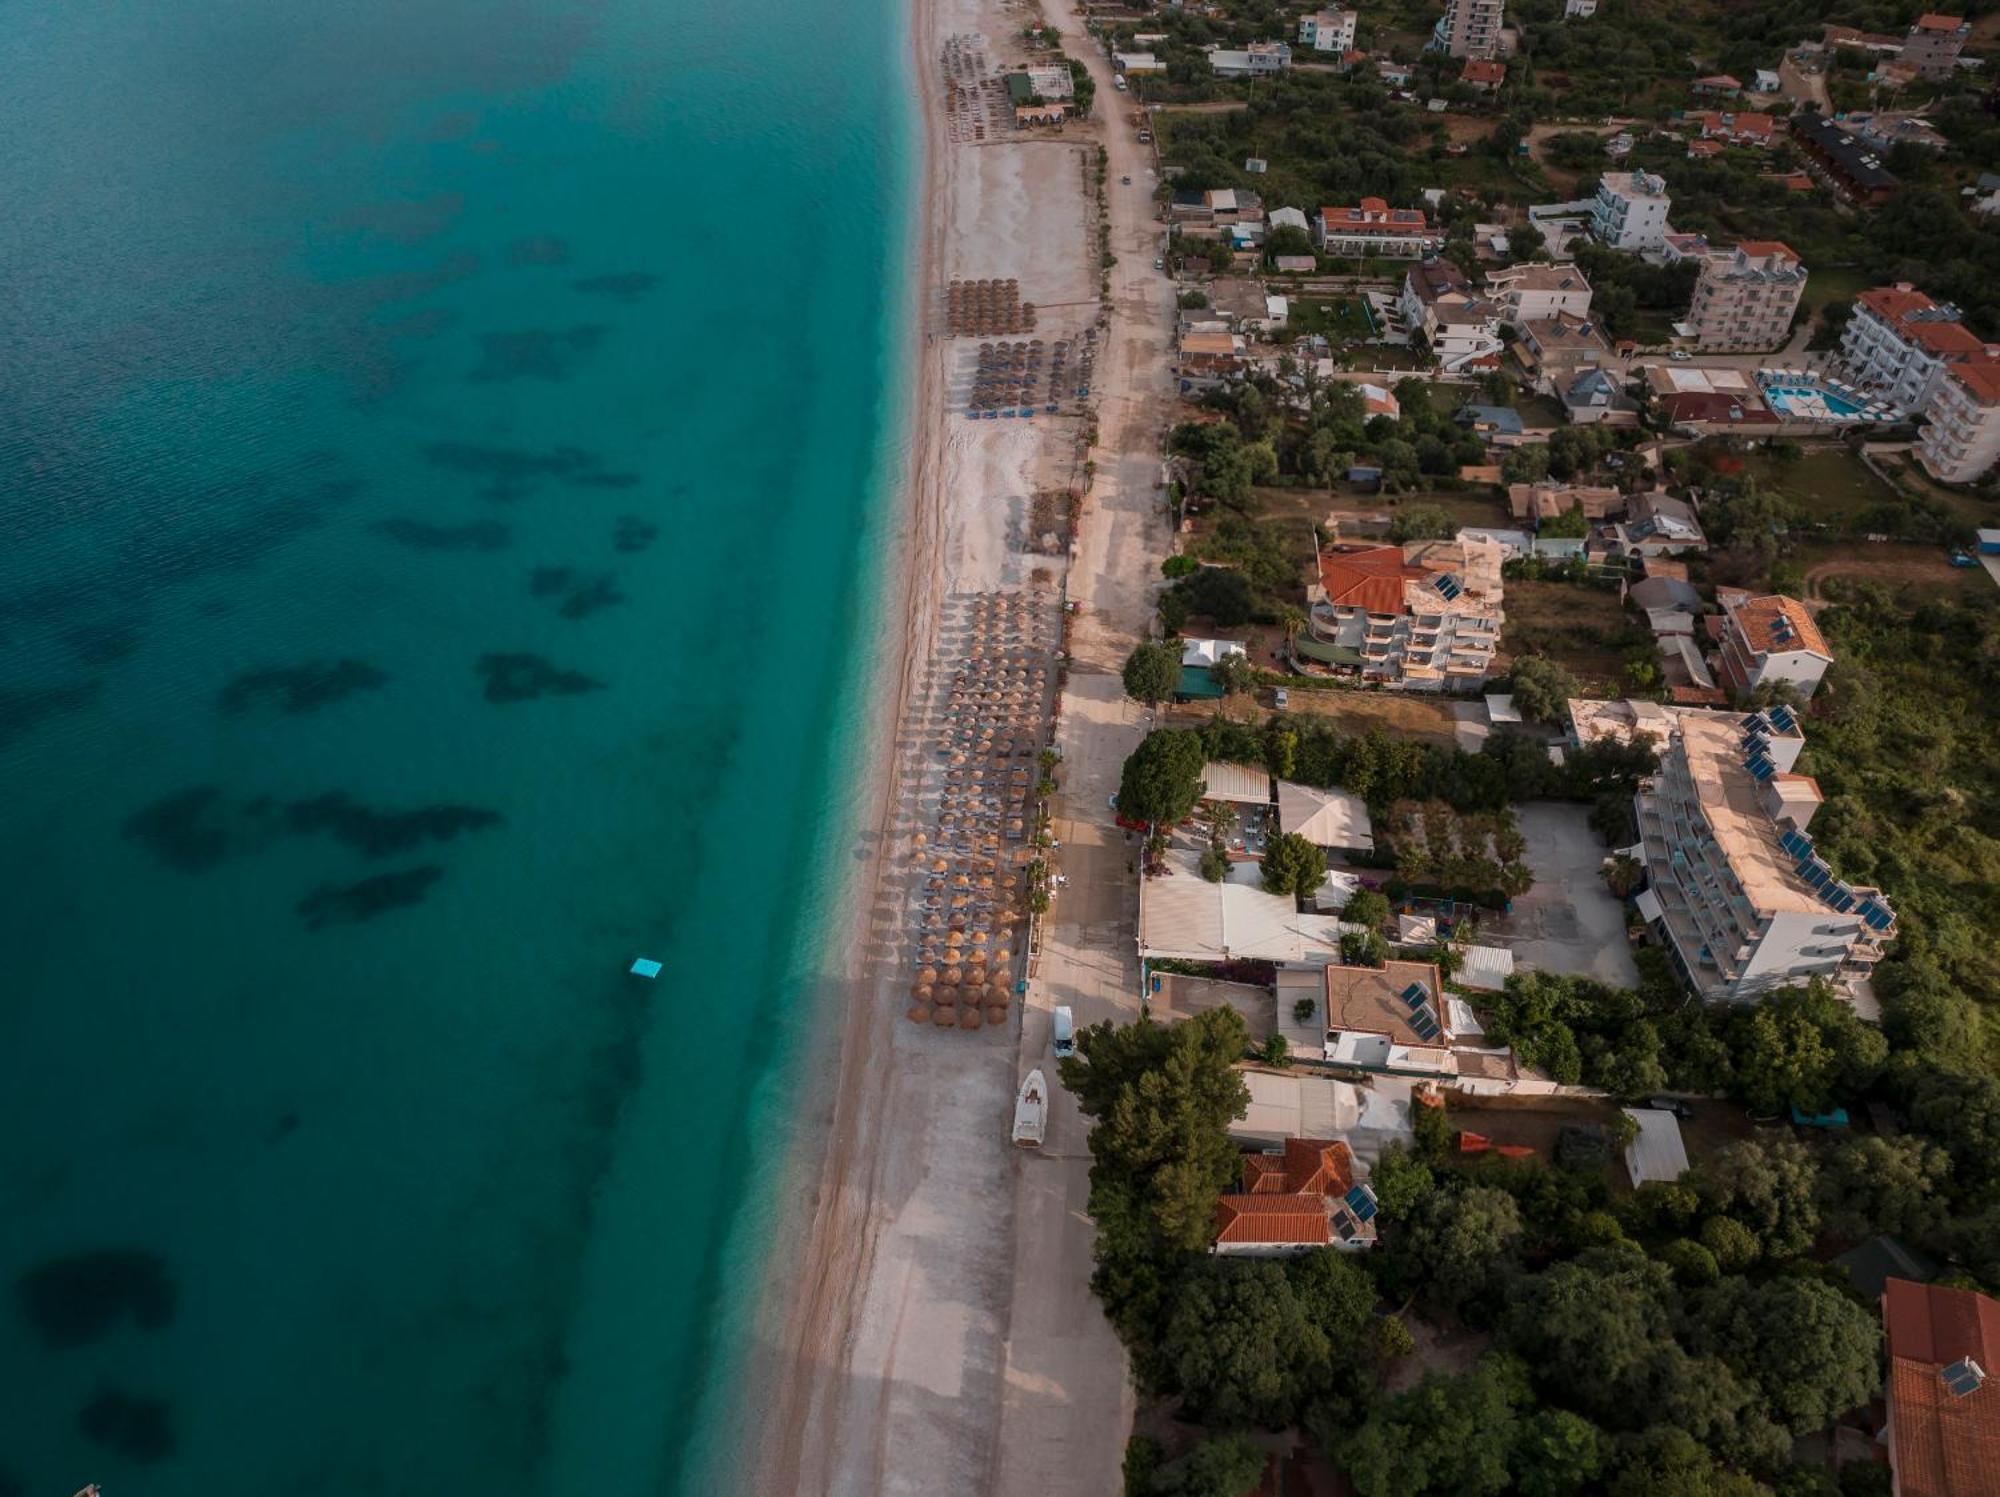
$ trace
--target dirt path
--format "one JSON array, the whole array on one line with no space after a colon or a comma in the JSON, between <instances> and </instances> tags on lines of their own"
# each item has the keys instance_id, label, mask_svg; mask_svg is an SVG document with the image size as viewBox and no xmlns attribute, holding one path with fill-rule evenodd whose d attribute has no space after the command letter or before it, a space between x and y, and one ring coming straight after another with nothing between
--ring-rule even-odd
<instances>
[{"instance_id":1,"label":"dirt path","mask_svg":"<svg viewBox=\"0 0 2000 1497\"><path fill-rule=\"evenodd\" d=\"M1054 1006L1068 1006L1078 1025L1137 1017L1138 986L1132 853L1106 809L1124 759L1145 731L1137 706L1125 697L1118 677L1125 655L1151 627L1161 557L1170 540L1159 498L1159 441L1173 405L1168 360L1174 294L1166 276L1152 269L1161 234L1151 199L1150 154L1122 114L1106 125L1110 183L1130 175L1133 186L1112 185L1112 318L1104 364L1096 484L1087 502L1069 586L1078 610L1072 641L1072 673L1062 703L1058 742L1063 754L1056 811L1057 865L1068 880L1046 925L1044 948L1023 1025L1019 1068L1053 1065L1048 1039ZM1089 1290L1094 1228L1085 1214L1088 1198L1087 1125L1067 1092L1057 1089L1046 1148L1019 1169L1013 1294L999 1432L997 1497L1098 1497L1114 1491L1134 1405L1122 1349ZM1086 57L1103 99L1110 91L1110 66L1095 53Z\"/></svg>"}]
</instances>

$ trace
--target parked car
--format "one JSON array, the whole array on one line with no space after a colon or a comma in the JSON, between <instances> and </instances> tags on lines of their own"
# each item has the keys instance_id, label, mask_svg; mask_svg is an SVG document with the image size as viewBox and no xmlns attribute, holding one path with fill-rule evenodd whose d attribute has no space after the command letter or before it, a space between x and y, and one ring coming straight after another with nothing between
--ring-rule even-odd
<instances>
[{"instance_id":1,"label":"parked car","mask_svg":"<svg viewBox=\"0 0 2000 1497\"><path fill-rule=\"evenodd\" d=\"M1121 176L1121 181L1122 185L1131 185L1132 179L1129 175Z\"/></svg>"},{"instance_id":2,"label":"parked car","mask_svg":"<svg viewBox=\"0 0 2000 1497\"><path fill-rule=\"evenodd\" d=\"M1668 1096L1656 1096L1648 1100L1649 1107L1671 1113L1677 1120L1686 1121L1693 1118L1694 1110L1690 1103L1682 1099Z\"/></svg>"},{"instance_id":3,"label":"parked car","mask_svg":"<svg viewBox=\"0 0 2000 1497\"><path fill-rule=\"evenodd\" d=\"M1675 362L1685 362L1690 360L1692 356L1686 349L1674 349L1670 355L1670 359Z\"/></svg>"}]
</instances>

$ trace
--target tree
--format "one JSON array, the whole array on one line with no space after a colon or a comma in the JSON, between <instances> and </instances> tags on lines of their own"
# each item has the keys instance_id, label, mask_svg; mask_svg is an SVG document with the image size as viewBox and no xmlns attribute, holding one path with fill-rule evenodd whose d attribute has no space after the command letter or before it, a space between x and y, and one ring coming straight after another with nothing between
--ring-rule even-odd
<instances>
[{"instance_id":1,"label":"tree","mask_svg":"<svg viewBox=\"0 0 2000 1497\"><path fill-rule=\"evenodd\" d=\"M1327 865L1324 851L1298 833L1282 833L1270 840L1261 863L1265 891L1275 894L1289 893L1302 900L1312 897L1325 880Z\"/></svg>"},{"instance_id":2,"label":"tree","mask_svg":"<svg viewBox=\"0 0 2000 1497\"><path fill-rule=\"evenodd\" d=\"M1297 1417L1311 1384L1310 1372L1328 1362L1332 1351L1325 1333L1311 1322L1280 1265L1266 1261L1243 1263L1208 1258L1179 1284L1160 1350L1185 1409L1196 1418L1227 1428L1253 1422L1278 1427Z\"/></svg>"},{"instance_id":3,"label":"tree","mask_svg":"<svg viewBox=\"0 0 2000 1497\"><path fill-rule=\"evenodd\" d=\"M1606 879L1610 892L1618 899L1628 898L1635 892L1645 875L1644 865L1627 853L1619 853L1611 859L1606 868Z\"/></svg>"},{"instance_id":4,"label":"tree","mask_svg":"<svg viewBox=\"0 0 2000 1497\"><path fill-rule=\"evenodd\" d=\"M1523 1422L1516 1440L1513 1461L1516 1491L1524 1497L1569 1497L1598 1473L1604 1463L1607 1448L1599 1428L1574 1413L1558 1409L1541 1409Z\"/></svg>"},{"instance_id":5,"label":"tree","mask_svg":"<svg viewBox=\"0 0 2000 1497\"><path fill-rule=\"evenodd\" d=\"M1156 706L1172 697L1178 688L1181 665L1181 651L1172 643L1146 641L1136 646L1126 660L1122 674L1123 685L1128 695L1150 706Z\"/></svg>"},{"instance_id":6,"label":"tree","mask_svg":"<svg viewBox=\"0 0 2000 1497\"><path fill-rule=\"evenodd\" d=\"M1515 662L1509 680L1509 690L1513 693L1515 707L1526 719L1557 726L1566 720L1568 700L1578 694L1577 683L1569 671L1558 663L1541 656L1527 656Z\"/></svg>"},{"instance_id":7,"label":"tree","mask_svg":"<svg viewBox=\"0 0 2000 1497\"><path fill-rule=\"evenodd\" d=\"M1854 1240L1882 1231L1926 1241L1935 1237L1944 1225L1950 1181L1950 1160L1942 1149L1912 1134L1891 1138L1871 1135L1844 1138L1821 1157L1817 1199L1827 1231Z\"/></svg>"},{"instance_id":8,"label":"tree","mask_svg":"<svg viewBox=\"0 0 2000 1497\"><path fill-rule=\"evenodd\" d=\"M1255 690L1258 679L1258 672L1244 652L1228 653L1211 668L1211 676L1226 694L1247 694Z\"/></svg>"},{"instance_id":9,"label":"tree","mask_svg":"<svg viewBox=\"0 0 2000 1497\"><path fill-rule=\"evenodd\" d=\"M1376 1195L1381 1216L1391 1222L1412 1216L1421 1201L1436 1188L1435 1176L1429 1165L1401 1144L1394 1144L1381 1153L1371 1173L1370 1184Z\"/></svg>"},{"instance_id":10,"label":"tree","mask_svg":"<svg viewBox=\"0 0 2000 1497\"><path fill-rule=\"evenodd\" d=\"M1808 1278L1780 1278L1761 1283L1737 1276L1722 1281L1703 1295L1694 1315L1700 1344L1754 1381L1780 1419L1797 1435L1820 1429L1873 1396L1880 1383L1878 1364L1881 1335L1877 1319L1827 1282Z\"/></svg>"},{"instance_id":11,"label":"tree","mask_svg":"<svg viewBox=\"0 0 2000 1497\"><path fill-rule=\"evenodd\" d=\"M1766 1143L1748 1139L1725 1147L1702 1168L1700 1186L1704 1199L1753 1231L1765 1255L1776 1258L1795 1257L1810 1249L1819 1228L1816 1200L1817 1173L1808 1148L1796 1138L1782 1137ZM1714 1251L1717 1247L1704 1236L1704 1241Z\"/></svg>"},{"instance_id":12,"label":"tree","mask_svg":"<svg viewBox=\"0 0 2000 1497\"><path fill-rule=\"evenodd\" d=\"M1668 1308L1673 1294L1669 1271L1630 1246L1591 1250L1578 1260L1559 1264L1526 1280L1510 1300L1502 1330L1509 1348L1535 1368L1563 1402L1602 1420L1621 1421L1643 1400L1654 1355L1672 1341Z\"/></svg>"},{"instance_id":13,"label":"tree","mask_svg":"<svg viewBox=\"0 0 2000 1497\"><path fill-rule=\"evenodd\" d=\"M1200 797L1207 758L1200 735L1190 730L1168 729L1152 732L1124 763L1117 800L1117 813L1127 821L1170 827L1185 819Z\"/></svg>"},{"instance_id":14,"label":"tree","mask_svg":"<svg viewBox=\"0 0 2000 1497\"><path fill-rule=\"evenodd\" d=\"M1381 892L1367 887L1357 888L1341 912L1341 920L1345 923L1361 925L1377 930L1386 925L1392 913L1389 901Z\"/></svg>"},{"instance_id":15,"label":"tree","mask_svg":"<svg viewBox=\"0 0 2000 1497\"><path fill-rule=\"evenodd\" d=\"M1700 1245L1708 1251L1722 1273L1736 1273L1746 1268L1762 1254L1762 1246L1756 1233L1742 1223L1727 1216L1716 1216L1706 1220L1701 1230Z\"/></svg>"},{"instance_id":16,"label":"tree","mask_svg":"<svg viewBox=\"0 0 2000 1497\"><path fill-rule=\"evenodd\" d=\"M1135 1371L1146 1385L1155 1385L1165 1374L1154 1348L1174 1281L1183 1266L1210 1243L1215 1201L1239 1176L1239 1154L1229 1138L1230 1124L1248 1108L1248 1090L1233 1067L1248 1043L1242 1015L1223 1007L1169 1028L1142 1019L1126 1026L1094 1025L1078 1033L1076 1054L1061 1061L1061 1078L1092 1122L1090 1211L1097 1224L1093 1285L1113 1324L1133 1350Z\"/></svg>"},{"instance_id":17,"label":"tree","mask_svg":"<svg viewBox=\"0 0 2000 1497\"><path fill-rule=\"evenodd\" d=\"M1399 544L1407 541L1448 538L1455 534L1459 527L1456 518L1443 506L1431 504L1416 504L1400 508L1391 520L1389 538ZM1447 451L1443 468L1436 471L1447 471L1454 466Z\"/></svg>"},{"instance_id":18,"label":"tree","mask_svg":"<svg viewBox=\"0 0 2000 1497\"><path fill-rule=\"evenodd\" d=\"M1887 1056L1886 1042L1878 1031L1866 1025L1822 982L1781 991L1734 1016L1729 1027L1735 1090L1753 1111L1769 1114L1794 1106L1812 1115L1824 1111L1842 1096L1856 1095L1873 1083Z\"/></svg>"},{"instance_id":19,"label":"tree","mask_svg":"<svg viewBox=\"0 0 2000 1497\"><path fill-rule=\"evenodd\" d=\"M1290 1260L1284 1267L1305 1317L1325 1335L1336 1352L1354 1346L1369 1321L1378 1299L1374 1277L1349 1253L1328 1247Z\"/></svg>"},{"instance_id":20,"label":"tree","mask_svg":"<svg viewBox=\"0 0 2000 1497\"><path fill-rule=\"evenodd\" d=\"M1184 1456L1161 1467L1141 1491L1144 1497L1242 1497L1257 1481L1266 1464L1265 1454L1242 1435L1228 1435L1200 1442Z\"/></svg>"},{"instance_id":21,"label":"tree","mask_svg":"<svg viewBox=\"0 0 2000 1497\"><path fill-rule=\"evenodd\" d=\"M1610 1497L1762 1497L1766 1490L1749 1476L1720 1470L1711 1454L1683 1429L1661 1425L1639 1434L1608 1490Z\"/></svg>"},{"instance_id":22,"label":"tree","mask_svg":"<svg viewBox=\"0 0 2000 1497\"><path fill-rule=\"evenodd\" d=\"M1436 1189L1419 1198L1407 1218L1392 1233L1393 1252L1388 1261L1388 1273L1405 1290L1418 1290L1443 1310L1454 1312L1485 1293L1513 1259L1522 1231L1521 1213L1511 1194L1488 1187L1472 1187L1456 1193Z\"/></svg>"},{"instance_id":23,"label":"tree","mask_svg":"<svg viewBox=\"0 0 2000 1497\"><path fill-rule=\"evenodd\" d=\"M1418 1386L1379 1405L1350 1437L1312 1425L1315 1434L1336 1449L1360 1497L1491 1497L1515 1490L1514 1472L1521 1410L1531 1402L1526 1370L1509 1357L1489 1357L1460 1377L1427 1376Z\"/></svg>"}]
</instances>

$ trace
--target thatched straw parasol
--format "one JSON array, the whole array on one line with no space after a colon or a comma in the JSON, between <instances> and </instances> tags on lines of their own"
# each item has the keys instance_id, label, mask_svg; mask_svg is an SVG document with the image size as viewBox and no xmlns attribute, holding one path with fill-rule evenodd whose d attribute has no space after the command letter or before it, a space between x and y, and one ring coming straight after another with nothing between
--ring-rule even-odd
<instances>
[{"instance_id":1,"label":"thatched straw parasol","mask_svg":"<svg viewBox=\"0 0 2000 1497\"><path fill-rule=\"evenodd\" d=\"M952 987L959 986L964 978L964 969L958 965L949 965L942 970L941 979L944 985Z\"/></svg>"},{"instance_id":2,"label":"thatched straw parasol","mask_svg":"<svg viewBox=\"0 0 2000 1497\"><path fill-rule=\"evenodd\" d=\"M981 1028L983 1023L982 1011L976 1006L968 1006L962 1011L959 1021L959 1028L967 1030L977 1030Z\"/></svg>"},{"instance_id":3,"label":"thatched straw parasol","mask_svg":"<svg viewBox=\"0 0 2000 1497\"><path fill-rule=\"evenodd\" d=\"M991 1025L1000 1025L1006 1022L1008 1015L1008 1005L1003 1004L989 1004L984 1010L986 1022Z\"/></svg>"},{"instance_id":4,"label":"thatched straw parasol","mask_svg":"<svg viewBox=\"0 0 2000 1497\"><path fill-rule=\"evenodd\" d=\"M932 1014L932 1023L939 1028L952 1027L957 1023L958 1014L955 1005L945 1004L936 1007Z\"/></svg>"},{"instance_id":5,"label":"thatched straw parasol","mask_svg":"<svg viewBox=\"0 0 2000 1497\"><path fill-rule=\"evenodd\" d=\"M925 1004L915 1004L907 1009L907 1016L911 1021L920 1024L932 1021L933 1009Z\"/></svg>"},{"instance_id":6,"label":"thatched straw parasol","mask_svg":"<svg viewBox=\"0 0 2000 1497\"><path fill-rule=\"evenodd\" d=\"M918 984L935 984L938 979L938 972L934 967L926 966L919 971L916 980Z\"/></svg>"}]
</instances>

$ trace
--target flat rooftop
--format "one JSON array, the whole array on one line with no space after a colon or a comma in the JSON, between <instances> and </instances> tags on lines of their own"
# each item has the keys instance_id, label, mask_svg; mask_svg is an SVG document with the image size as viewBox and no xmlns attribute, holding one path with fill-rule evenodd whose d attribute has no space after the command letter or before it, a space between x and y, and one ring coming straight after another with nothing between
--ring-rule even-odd
<instances>
[{"instance_id":1,"label":"flat rooftop","mask_svg":"<svg viewBox=\"0 0 2000 1497\"><path fill-rule=\"evenodd\" d=\"M1779 829L1766 809L1760 787L1743 763L1741 720L1710 713L1683 713L1680 730L1695 791L1722 853L1751 904L1761 911L1815 913L1830 909L1825 902L1797 873L1794 859L1778 848Z\"/></svg>"}]
</instances>

